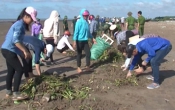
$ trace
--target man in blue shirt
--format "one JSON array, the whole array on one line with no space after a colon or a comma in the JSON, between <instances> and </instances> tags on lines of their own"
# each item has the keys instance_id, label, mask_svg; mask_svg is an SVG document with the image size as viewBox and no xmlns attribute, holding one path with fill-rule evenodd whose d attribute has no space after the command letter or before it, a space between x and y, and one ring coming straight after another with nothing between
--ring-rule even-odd
<instances>
[{"instance_id":1,"label":"man in blue shirt","mask_svg":"<svg viewBox=\"0 0 175 110\"><path fill-rule=\"evenodd\" d=\"M166 55L171 51L172 47L171 42L163 38L157 37L153 37L155 38L148 38L141 41L135 45L130 44L129 46L128 44L126 51L127 49L128 57L129 58L131 58L133 54L134 57L128 72L127 77L131 76L133 74L131 73L135 66L137 62L144 54L148 54L148 56L142 63L142 65L146 66L148 63L149 62L151 63L152 71L152 76L147 77L147 79L150 79L155 81L151 84L146 87L149 89L154 89L159 87L159 67L161 62Z\"/></svg>"}]
</instances>

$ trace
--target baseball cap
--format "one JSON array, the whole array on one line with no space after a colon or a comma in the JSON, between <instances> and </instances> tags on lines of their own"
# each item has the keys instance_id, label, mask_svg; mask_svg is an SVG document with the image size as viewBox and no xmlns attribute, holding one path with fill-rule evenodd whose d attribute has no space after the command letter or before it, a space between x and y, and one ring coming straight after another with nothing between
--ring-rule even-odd
<instances>
[{"instance_id":1,"label":"baseball cap","mask_svg":"<svg viewBox=\"0 0 175 110\"><path fill-rule=\"evenodd\" d=\"M54 49L52 45L51 44L47 44L46 47L47 53L47 57L51 57L49 56L53 53Z\"/></svg>"},{"instance_id":2,"label":"baseball cap","mask_svg":"<svg viewBox=\"0 0 175 110\"><path fill-rule=\"evenodd\" d=\"M27 12L25 13L28 13L31 17L33 20L33 21L37 21L36 16L37 16L37 12L36 9L35 9L32 7L27 7L25 11Z\"/></svg>"},{"instance_id":3,"label":"baseball cap","mask_svg":"<svg viewBox=\"0 0 175 110\"><path fill-rule=\"evenodd\" d=\"M126 50L128 58L131 58L134 50L136 47L135 45L131 44L129 44L126 48Z\"/></svg>"}]
</instances>

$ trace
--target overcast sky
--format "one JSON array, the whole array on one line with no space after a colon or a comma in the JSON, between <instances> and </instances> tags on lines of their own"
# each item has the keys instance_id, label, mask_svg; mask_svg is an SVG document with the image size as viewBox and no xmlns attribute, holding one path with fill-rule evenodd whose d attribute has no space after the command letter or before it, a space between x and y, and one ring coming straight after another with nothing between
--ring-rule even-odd
<instances>
[{"instance_id":1,"label":"overcast sky","mask_svg":"<svg viewBox=\"0 0 175 110\"><path fill-rule=\"evenodd\" d=\"M97 15L98 13L101 17L105 16L110 17L127 17L127 12L130 11L132 12L134 17L137 17L137 13L140 9L146 18L153 18L157 16L174 16L175 14L175 0L0 0L0 19L16 19L18 15L22 9L28 6L32 6L37 9L38 13L38 18L48 18L52 10L57 10L60 14L62 18L67 14L68 18L73 18L73 16L78 15L79 15L80 9L85 8L89 10L91 14Z\"/></svg>"}]
</instances>

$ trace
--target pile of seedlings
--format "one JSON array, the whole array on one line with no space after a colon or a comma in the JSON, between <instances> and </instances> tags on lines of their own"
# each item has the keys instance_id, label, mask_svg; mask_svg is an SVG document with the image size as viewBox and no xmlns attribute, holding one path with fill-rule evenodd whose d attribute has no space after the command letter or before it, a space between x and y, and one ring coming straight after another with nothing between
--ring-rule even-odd
<instances>
[{"instance_id":1,"label":"pile of seedlings","mask_svg":"<svg viewBox=\"0 0 175 110\"><path fill-rule=\"evenodd\" d=\"M108 48L110 49L104 51L104 52L100 57L98 60L99 61L105 62L103 61L114 63L118 61L124 60L123 59L123 57L121 53L119 53L117 49L113 47Z\"/></svg>"},{"instance_id":2,"label":"pile of seedlings","mask_svg":"<svg viewBox=\"0 0 175 110\"><path fill-rule=\"evenodd\" d=\"M27 82L29 83L24 84L20 89L21 92L22 90L22 93L26 94L32 99L36 101L41 101L39 100L46 101L50 101L54 100L61 99L65 98L71 100L75 99L82 98L82 99L87 97L89 93L90 89L89 87L75 88L70 85L70 81L64 78L60 78L59 76L53 75L41 75L41 76L34 78L31 79Z\"/></svg>"}]
</instances>

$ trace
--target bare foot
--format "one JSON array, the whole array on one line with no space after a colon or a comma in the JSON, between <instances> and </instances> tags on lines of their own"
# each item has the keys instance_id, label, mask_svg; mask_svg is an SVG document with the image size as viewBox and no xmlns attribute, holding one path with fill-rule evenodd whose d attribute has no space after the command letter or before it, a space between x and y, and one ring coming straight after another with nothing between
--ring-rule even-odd
<instances>
[{"instance_id":1,"label":"bare foot","mask_svg":"<svg viewBox=\"0 0 175 110\"><path fill-rule=\"evenodd\" d=\"M78 67L77 70L78 73L81 73L82 71L82 69Z\"/></svg>"},{"instance_id":2,"label":"bare foot","mask_svg":"<svg viewBox=\"0 0 175 110\"><path fill-rule=\"evenodd\" d=\"M66 54L68 53L64 51L64 52L61 53Z\"/></svg>"}]
</instances>

